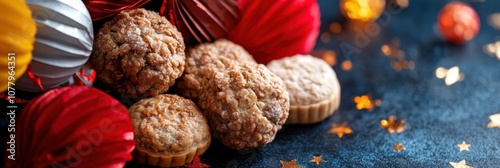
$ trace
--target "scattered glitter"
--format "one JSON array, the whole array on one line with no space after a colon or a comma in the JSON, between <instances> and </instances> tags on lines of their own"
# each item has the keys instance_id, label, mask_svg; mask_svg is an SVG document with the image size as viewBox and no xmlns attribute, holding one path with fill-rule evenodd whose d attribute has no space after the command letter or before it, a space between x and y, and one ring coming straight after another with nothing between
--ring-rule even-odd
<instances>
[{"instance_id":1,"label":"scattered glitter","mask_svg":"<svg viewBox=\"0 0 500 168\"><path fill-rule=\"evenodd\" d=\"M323 52L321 57L322 57L323 60L331 66L337 65L336 64L337 60L336 57L336 53L333 51L330 50Z\"/></svg>"},{"instance_id":2,"label":"scattered glitter","mask_svg":"<svg viewBox=\"0 0 500 168\"><path fill-rule=\"evenodd\" d=\"M448 163L454 167L452 168L473 168L472 166L466 165L466 161L464 160L459 161L461 162L450 162Z\"/></svg>"},{"instance_id":3,"label":"scattered glitter","mask_svg":"<svg viewBox=\"0 0 500 168\"><path fill-rule=\"evenodd\" d=\"M461 144L457 144L458 148L459 146L459 151L463 151L464 150L469 151L469 147L472 145L466 143L465 141L461 141L463 142Z\"/></svg>"},{"instance_id":4,"label":"scattered glitter","mask_svg":"<svg viewBox=\"0 0 500 168\"><path fill-rule=\"evenodd\" d=\"M487 127L489 128L493 128L495 127L500 128L500 113L492 115L489 116L490 122L491 123L488 123Z\"/></svg>"},{"instance_id":5,"label":"scattered glitter","mask_svg":"<svg viewBox=\"0 0 500 168\"><path fill-rule=\"evenodd\" d=\"M322 156L313 156L313 158L310 162L316 163L316 165L319 165L319 163L324 162L326 161L322 159Z\"/></svg>"},{"instance_id":6,"label":"scattered glitter","mask_svg":"<svg viewBox=\"0 0 500 168\"><path fill-rule=\"evenodd\" d=\"M405 52L400 49L400 42L399 38L393 38L390 44L385 44L381 46L381 50L384 55L388 57L391 63L392 68L397 72L399 72L406 69L411 70L415 68L415 63L412 61L405 60Z\"/></svg>"},{"instance_id":7,"label":"scattered glitter","mask_svg":"<svg viewBox=\"0 0 500 168\"><path fill-rule=\"evenodd\" d=\"M336 34L340 33L342 31L342 27L340 23L336 22L334 22L329 25L329 29L331 33Z\"/></svg>"},{"instance_id":8,"label":"scattered glitter","mask_svg":"<svg viewBox=\"0 0 500 168\"><path fill-rule=\"evenodd\" d=\"M398 143L399 144L395 144L393 147L393 149L397 151L398 152L403 151L401 150L406 150L406 149L402 143Z\"/></svg>"},{"instance_id":9,"label":"scattered glitter","mask_svg":"<svg viewBox=\"0 0 500 168\"><path fill-rule=\"evenodd\" d=\"M373 100L367 95L363 95L361 96L356 96L354 97L354 101L356 104L356 108L357 110L361 110L365 109L371 112L375 107L376 106L380 106L382 102L381 100L377 99L378 100Z\"/></svg>"},{"instance_id":10,"label":"scattered glitter","mask_svg":"<svg viewBox=\"0 0 500 168\"><path fill-rule=\"evenodd\" d=\"M380 125L390 133L399 133L403 131L407 128L405 124L405 120L396 120L394 115L390 115L387 120L382 120L380 121Z\"/></svg>"},{"instance_id":11,"label":"scattered glitter","mask_svg":"<svg viewBox=\"0 0 500 168\"><path fill-rule=\"evenodd\" d=\"M328 132L328 133L333 134L337 134L339 138L342 138L344 134L350 134L354 131L348 127L346 122L343 122L343 123L339 125L334 123L332 126L332 127Z\"/></svg>"},{"instance_id":12,"label":"scattered glitter","mask_svg":"<svg viewBox=\"0 0 500 168\"><path fill-rule=\"evenodd\" d=\"M341 64L341 69L345 71L349 71L351 70L353 66L351 61L349 60L344 60Z\"/></svg>"},{"instance_id":13,"label":"scattered glitter","mask_svg":"<svg viewBox=\"0 0 500 168\"><path fill-rule=\"evenodd\" d=\"M323 32L322 34L321 32L320 38L323 43L327 43L331 41L331 35L327 32Z\"/></svg>"}]
</instances>

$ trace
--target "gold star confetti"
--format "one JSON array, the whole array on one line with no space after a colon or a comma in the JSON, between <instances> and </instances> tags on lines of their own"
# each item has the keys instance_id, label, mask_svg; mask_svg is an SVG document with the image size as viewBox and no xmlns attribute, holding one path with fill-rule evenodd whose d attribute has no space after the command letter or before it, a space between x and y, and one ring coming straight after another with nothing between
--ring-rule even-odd
<instances>
[{"instance_id":1,"label":"gold star confetti","mask_svg":"<svg viewBox=\"0 0 500 168\"><path fill-rule=\"evenodd\" d=\"M282 166L282 168L304 168L301 166L297 165L296 160L297 159L294 159L288 162L281 160L280 161L280 162Z\"/></svg>"},{"instance_id":2,"label":"gold star confetti","mask_svg":"<svg viewBox=\"0 0 500 168\"><path fill-rule=\"evenodd\" d=\"M365 109L366 109L371 112L376 107L374 106L379 106L381 105L381 101L380 99L374 100L371 99L370 96L366 95L361 95L363 96L356 96L354 97L354 101L356 104L356 109L360 110Z\"/></svg>"},{"instance_id":3,"label":"gold star confetti","mask_svg":"<svg viewBox=\"0 0 500 168\"><path fill-rule=\"evenodd\" d=\"M344 60L341 64L341 69L345 71L349 71L351 70L353 66L351 61L349 60Z\"/></svg>"},{"instance_id":4,"label":"gold star confetti","mask_svg":"<svg viewBox=\"0 0 500 168\"><path fill-rule=\"evenodd\" d=\"M318 163L324 162L326 161L322 159L322 156L313 156L313 159L309 162L313 162L317 164L318 165L320 164Z\"/></svg>"},{"instance_id":5,"label":"gold star confetti","mask_svg":"<svg viewBox=\"0 0 500 168\"><path fill-rule=\"evenodd\" d=\"M488 123L487 127L489 128L493 128L495 127L500 128L500 113L492 115L489 116L490 122L491 123Z\"/></svg>"},{"instance_id":6,"label":"gold star confetti","mask_svg":"<svg viewBox=\"0 0 500 168\"><path fill-rule=\"evenodd\" d=\"M380 125L390 133L399 133L403 131L407 128L405 124L405 120L395 120L395 116L394 115L390 115L387 120L382 120L380 121Z\"/></svg>"},{"instance_id":7,"label":"gold star confetti","mask_svg":"<svg viewBox=\"0 0 500 168\"><path fill-rule=\"evenodd\" d=\"M469 151L469 147L472 145L466 143L465 141L461 141L463 142L461 144L457 144L457 146L458 146L460 151L467 150L465 151Z\"/></svg>"},{"instance_id":8,"label":"gold star confetti","mask_svg":"<svg viewBox=\"0 0 500 168\"><path fill-rule=\"evenodd\" d=\"M446 85L449 86L459 81L461 81L464 79L464 75L461 73L460 73L458 65L453 67L449 69L446 69L442 67L438 67L435 72L436 77L439 79L444 79Z\"/></svg>"},{"instance_id":9,"label":"gold star confetti","mask_svg":"<svg viewBox=\"0 0 500 168\"><path fill-rule=\"evenodd\" d=\"M466 165L466 161L464 160L459 161L461 162L450 162L448 163L454 167L452 168L473 168L472 166Z\"/></svg>"},{"instance_id":10,"label":"gold star confetti","mask_svg":"<svg viewBox=\"0 0 500 168\"><path fill-rule=\"evenodd\" d=\"M494 43L485 44L484 49L484 50L487 54L491 56L496 56L500 61L500 41L498 41ZM500 16L500 13L499 14Z\"/></svg>"},{"instance_id":11,"label":"gold star confetti","mask_svg":"<svg viewBox=\"0 0 500 168\"><path fill-rule=\"evenodd\" d=\"M348 127L346 122L343 122L343 123L339 125L334 123L332 126L332 127L328 132L328 133L333 134L337 134L339 138L342 138L344 134L350 134L354 131Z\"/></svg>"},{"instance_id":12,"label":"gold star confetti","mask_svg":"<svg viewBox=\"0 0 500 168\"><path fill-rule=\"evenodd\" d=\"M402 143L397 143L399 144L395 144L393 147L393 149L397 151L398 152L403 151L401 150L406 150L406 149L403 145Z\"/></svg>"}]
</instances>

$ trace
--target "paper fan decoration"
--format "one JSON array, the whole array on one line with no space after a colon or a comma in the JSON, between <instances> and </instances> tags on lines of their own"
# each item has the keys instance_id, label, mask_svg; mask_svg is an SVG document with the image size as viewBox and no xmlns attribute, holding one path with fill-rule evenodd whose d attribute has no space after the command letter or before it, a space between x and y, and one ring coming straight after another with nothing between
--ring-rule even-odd
<instances>
[{"instance_id":1,"label":"paper fan decoration","mask_svg":"<svg viewBox=\"0 0 500 168\"><path fill-rule=\"evenodd\" d=\"M0 93L6 90L8 86L12 87L15 82L25 71L32 58L33 45L36 29L36 25L31 16L31 11L23 0L5 0L0 2L0 25L0 52L1 56L0 63L0 82ZM12 82L9 86L8 82Z\"/></svg>"},{"instance_id":2,"label":"paper fan decoration","mask_svg":"<svg viewBox=\"0 0 500 168\"><path fill-rule=\"evenodd\" d=\"M88 12L82 1L54 0L49 1L45 0L25 0L33 14L33 17L37 25L37 30L33 53L33 58L26 73L17 81L16 88L26 91L34 92L38 92L57 87L65 82L86 63L92 50L93 38L93 32L92 21Z\"/></svg>"},{"instance_id":3,"label":"paper fan decoration","mask_svg":"<svg viewBox=\"0 0 500 168\"><path fill-rule=\"evenodd\" d=\"M140 7L149 2L151 0L83 0L83 2L87 8L91 16L93 21L96 21L104 19L115 15L119 13L120 11L125 10L135 9Z\"/></svg>"},{"instance_id":4,"label":"paper fan decoration","mask_svg":"<svg viewBox=\"0 0 500 168\"><path fill-rule=\"evenodd\" d=\"M36 167L123 167L127 161L132 159L131 153L135 147L133 128L131 121L128 115L128 109L110 96L94 88L83 86L72 86L70 87L58 88L47 92L29 102L18 115L15 130L15 160L5 159L6 167L13 168ZM7 151L6 155L11 154Z\"/></svg>"},{"instance_id":5,"label":"paper fan decoration","mask_svg":"<svg viewBox=\"0 0 500 168\"><path fill-rule=\"evenodd\" d=\"M232 41L244 47L254 57L257 62L266 64L272 60L288 56L292 56L298 54L308 54L314 46L319 33L320 19L319 7L316 0L291 0L287 1L283 0L238 0L238 5L240 9L240 19L237 25L229 33L227 38Z\"/></svg>"},{"instance_id":6,"label":"paper fan decoration","mask_svg":"<svg viewBox=\"0 0 500 168\"><path fill-rule=\"evenodd\" d=\"M186 44L194 44L206 42L212 42L219 38L227 36L228 31L236 24L238 18L239 12L238 6L234 0L164 0L160 11L160 15L164 15L172 24L176 26L181 33Z\"/></svg>"}]
</instances>

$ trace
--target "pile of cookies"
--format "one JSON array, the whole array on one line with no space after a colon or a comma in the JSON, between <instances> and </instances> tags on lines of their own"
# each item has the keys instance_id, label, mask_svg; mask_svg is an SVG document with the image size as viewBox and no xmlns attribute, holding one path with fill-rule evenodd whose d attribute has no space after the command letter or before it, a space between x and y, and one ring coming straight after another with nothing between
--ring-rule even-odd
<instances>
[{"instance_id":1,"label":"pile of cookies","mask_svg":"<svg viewBox=\"0 0 500 168\"><path fill-rule=\"evenodd\" d=\"M224 145L237 150L260 147L270 143L286 122L304 124L319 122L332 114L339 107L340 86L331 67L320 59L301 55L273 61L267 66L256 63L252 56L240 46L227 40L221 39L212 43L206 43L186 48L181 33L165 18L154 12L142 9L121 12L99 30L94 43L94 50L90 58L90 63L97 73L98 79L111 88L113 92L132 98L142 99L128 109L135 129L135 137L136 143L135 160L140 163L164 167L181 166L191 161L195 155L200 155L206 151L210 144L212 136L220 140Z\"/></svg>"}]
</instances>

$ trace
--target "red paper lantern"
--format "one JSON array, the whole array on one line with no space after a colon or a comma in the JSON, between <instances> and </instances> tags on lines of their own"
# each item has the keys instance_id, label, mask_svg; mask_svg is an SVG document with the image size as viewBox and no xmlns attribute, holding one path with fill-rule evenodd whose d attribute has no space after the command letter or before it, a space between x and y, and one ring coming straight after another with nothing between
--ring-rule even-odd
<instances>
[{"instance_id":1,"label":"red paper lantern","mask_svg":"<svg viewBox=\"0 0 500 168\"><path fill-rule=\"evenodd\" d=\"M125 10L135 9L140 7L150 1L151 0L83 0L83 1L89 12L93 21L96 21L104 19L115 15L119 13L120 11Z\"/></svg>"},{"instance_id":2,"label":"red paper lantern","mask_svg":"<svg viewBox=\"0 0 500 168\"><path fill-rule=\"evenodd\" d=\"M267 63L274 59L301 54L308 54L314 46L319 33L320 19L319 7L316 0L237 0L240 11L240 22L229 33L227 38L232 41L244 47L250 54L254 56L255 60L260 63Z\"/></svg>"},{"instance_id":3,"label":"red paper lantern","mask_svg":"<svg viewBox=\"0 0 500 168\"><path fill-rule=\"evenodd\" d=\"M467 4L462 2L449 2L440 12L438 18L438 23L440 31L444 38L448 41L457 44L461 44L474 38L477 34L480 28L480 21L478 15L474 9Z\"/></svg>"},{"instance_id":4,"label":"red paper lantern","mask_svg":"<svg viewBox=\"0 0 500 168\"><path fill-rule=\"evenodd\" d=\"M110 96L94 88L83 86L72 86L50 90L29 102L20 112L16 121L15 134L11 134L7 141L11 141L10 136L15 135L15 161L6 157L6 167L14 168L35 167L123 167L127 161L132 159L131 153L136 145L133 136L133 127L128 113L128 109ZM11 155L9 150L11 144L7 143L7 156Z\"/></svg>"}]
</instances>

